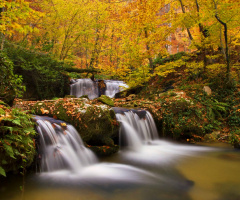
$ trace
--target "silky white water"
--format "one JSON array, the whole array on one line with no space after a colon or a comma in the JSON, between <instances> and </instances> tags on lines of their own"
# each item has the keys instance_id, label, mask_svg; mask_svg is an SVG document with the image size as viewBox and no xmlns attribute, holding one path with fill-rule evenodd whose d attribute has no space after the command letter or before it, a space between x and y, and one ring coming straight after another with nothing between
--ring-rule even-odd
<instances>
[{"instance_id":1,"label":"silky white water","mask_svg":"<svg viewBox=\"0 0 240 200\"><path fill-rule=\"evenodd\" d=\"M99 96L98 93L98 83L93 81L90 79L77 79L74 83L70 85L70 95L73 95L77 97L77 98L82 96L84 95L88 95L88 98L91 99L97 98Z\"/></svg>"},{"instance_id":2,"label":"silky white water","mask_svg":"<svg viewBox=\"0 0 240 200\"><path fill-rule=\"evenodd\" d=\"M128 182L136 183L147 182L154 182L162 177L156 177L150 172L131 166L122 164L110 163L99 163L93 152L84 145L77 131L73 126L62 121L46 117L41 117L37 116L35 118L38 125L37 127L40 137L40 147L39 151L40 163L40 169L41 173L39 174L42 180L53 180L59 182L68 182L75 183L91 181L98 182Z\"/></svg>"},{"instance_id":3,"label":"silky white water","mask_svg":"<svg viewBox=\"0 0 240 200\"><path fill-rule=\"evenodd\" d=\"M120 146L125 146L120 153L121 158L129 161L133 164L134 162L143 163L147 165L151 164L160 165L166 165L170 163L175 163L183 157L192 156L200 152L205 151L212 151L213 148L177 144L164 140L160 140L158 134L156 126L154 121L151 115L148 111L143 112L138 110L130 109L118 108L114 108L116 115L117 120L121 123L120 132Z\"/></svg>"},{"instance_id":4,"label":"silky white water","mask_svg":"<svg viewBox=\"0 0 240 200\"><path fill-rule=\"evenodd\" d=\"M39 125L38 130L41 136L41 142L39 158L41 163L41 172L32 174L28 172L25 176L20 176L8 174L7 178L0 178L0 200L50 200L54 199L63 200L123 200L203 200L235 200L240 199L240 181L237 175L240 173L240 152L231 149L194 146L176 144L166 141L161 140L152 132L152 128L142 128L144 124L152 124L152 119L147 117L146 111L135 111L124 118L126 109L121 115L121 124L125 124L125 135L133 134L137 142L128 143L124 145L119 153L108 158L102 159L100 163L91 151L84 146L82 141L75 129L70 125L64 122L50 118L40 117L36 117L37 121ZM137 125L137 121L141 121L142 125ZM135 122L130 115L137 119ZM138 134L139 130L144 132ZM145 121L150 119L150 123ZM138 117L132 114L136 113ZM130 122L126 118L131 119Z\"/></svg>"},{"instance_id":5,"label":"silky white water","mask_svg":"<svg viewBox=\"0 0 240 200\"><path fill-rule=\"evenodd\" d=\"M101 95L99 90L98 81L93 81L90 79L76 79L70 86L70 95L73 95L77 97L77 98L82 96L87 94L89 99L94 99L100 96ZM124 89L128 88L128 85L122 81L112 80L104 80L105 86L106 86L104 89L104 95L108 96L112 98L116 95L115 94L119 92L124 90Z\"/></svg>"},{"instance_id":6,"label":"silky white water","mask_svg":"<svg viewBox=\"0 0 240 200\"><path fill-rule=\"evenodd\" d=\"M124 89L128 88L128 85L122 81L109 80L105 80L106 88L105 95L110 97L113 98L115 97L115 94L119 92L124 90Z\"/></svg>"}]
</instances>

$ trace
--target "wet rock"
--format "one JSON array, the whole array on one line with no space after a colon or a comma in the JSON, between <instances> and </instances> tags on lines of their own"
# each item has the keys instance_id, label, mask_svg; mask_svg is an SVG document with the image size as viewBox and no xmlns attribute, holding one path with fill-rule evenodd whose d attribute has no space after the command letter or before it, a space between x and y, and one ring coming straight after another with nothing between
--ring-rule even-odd
<instances>
[{"instance_id":1,"label":"wet rock","mask_svg":"<svg viewBox=\"0 0 240 200\"><path fill-rule=\"evenodd\" d=\"M203 89L203 91L207 93L207 95L211 95L212 93L211 88L208 86L204 86Z\"/></svg>"},{"instance_id":2,"label":"wet rock","mask_svg":"<svg viewBox=\"0 0 240 200\"><path fill-rule=\"evenodd\" d=\"M220 131L215 131L210 134L206 134L204 137L204 141L207 142L214 142L218 141L218 140L220 136Z\"/></svg>"},{"instance_id":3,"label":"wet rock","mask_svg":"<svg viewBox=\"0 0 240 200\"><path fill-rule=\"evenodd\" d=\"M77 130L81 136L82 139L86 145L97 146L113 146L118 145L118 136L119 126L116 122L115 114L111 107L105 104L92 104L92 102L85 98L67 98L65 99L59 99L55 101L45 102L46 101L36 102L24 102L24 106L26 103L28 109L32 111L37 115L41 115L45 114L56 119L62 120L73 125ZM48 111L48 113L44 112Z\"/></svg>"}]
</instances>

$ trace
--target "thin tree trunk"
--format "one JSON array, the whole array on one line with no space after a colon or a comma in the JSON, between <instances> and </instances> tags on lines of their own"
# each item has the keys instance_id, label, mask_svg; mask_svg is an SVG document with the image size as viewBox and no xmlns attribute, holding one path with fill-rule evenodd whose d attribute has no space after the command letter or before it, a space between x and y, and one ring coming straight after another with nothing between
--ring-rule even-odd
<instances>
[{"instance_id":1,"label":"thin tree trunk","mask_svg":"<svg viewBox=\"0 0 240 200\"><path fill-rule=\"evenodd\" d=\"M0 46L1 52L4 48L5 36L5 35L6 34L1 33L1 48ZM4 12L5 8L3 7L1 8L0 9L0 19L1 17L1 13Z\"/></svg>"},{"instance_id":2,"label":"thin tree trunk","mask_svg":"<svg viewBox=\"0 0 240 200\"><path fill-rule=\"evenodd\" d=\"M4 48L5 39L5 36L2 32L1 35L1 47L0 48L2 52Z\"/></svg>"},{"instance_id":3,"label":"thin tree trunk","mask_svg":"<svg viewBox=\"0 0 240 200\"><path fill-rule=\"evenodd\" d=\"M213 0L213 2L215 6L216 12L215 17L220 24L224 27L224 32L225 48L226 64L227 64L226 77L227 83L230 79L230 58L229 54L228 39L228 34L227 36L228 31L227 27L227 23L223 22L218 15L217 8L217 2L216 4L215 0Z\"/></svg>"},{"instance_id":4,"label":"thin tree trunk","mask_svg":"<svg viewBox=\"0 0 240 200\"><path fill-rule=\"evenodd\" d=\"M189 28L187 27L186 27L189 38L192 42L193 38ZM181 4L181 8L183 13L186 13L185 8L183 4L182 0L179 0L180 4Z\"/></svg>"},{"instance_id":5,"label":"thin tree trunk","mask_svg":"<svg viewBox=\"0 0 240 200\"><path fill-rule=\"evenodd\" d=\"M148 43L146 43L146 48L148 55L149 64L151 69L154 69L153 62L153 61L150 55L150 48ZM145 38L147 39L148 37L148 33L146 29L144 29Z\"/></svg>"},{"instance_id":6,"label":"thin tree trunk","mask_svg":"<svg viewBox=\"0 0 240 200\"><path fill-rule=\"evenodd\" d=\"M202 39L202 45L200 50L203 57L204 66L203 67L203 73L206 73L207 63L207 50L205 46L205 40L208 36L207 32L204 27L200 22L199 24L199 30L203 37L201 37ZM200 10L200 7L198 1L199 0L195 0L197 11L199 17Z\"/></svg>"}]
</instances>

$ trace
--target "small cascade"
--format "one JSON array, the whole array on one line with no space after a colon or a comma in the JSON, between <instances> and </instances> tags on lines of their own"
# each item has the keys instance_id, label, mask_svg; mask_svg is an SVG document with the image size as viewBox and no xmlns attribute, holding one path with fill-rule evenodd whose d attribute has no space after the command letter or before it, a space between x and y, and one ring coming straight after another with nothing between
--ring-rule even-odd
<instances>
[{"instance_id":1,"label":"small cascade","mask_svg":"<svg viewBox=\"0 0 240 200\"><path fill-rule=\"evenodd\" d=\"M35 118L38 125L37 130L40 136L40 146L41 166L40 168L42 172L54 172L52 171L67 169L72 171L76 171L82 168L93 164L97 162L96 156L88 149L84 145L78 133L74 127L62 121L53 119L48 117L41 117L37 116Z\"/></svg>"},{"instance_id":2,"label":"small cascade","mask_svg":"<svg viewBox=\"0 0 240 200\"><path fill-rule=\"evenodd\" d=\"M88 95L88 98L91 99L97 98L99 96L98 87L98 82L95 82L90 79L78 79L74 81L73 82L70 86L70 95L75 95L77 98L82 96L84 95Z\"/></svg>"},{"instance_id":3,"label":"small cascade","mask_svg":"<svg viewBox=\"0 0 240 200\"><path fill-rule=\"evenodd\" d=\"M121 127L120 134L121 140L124 144L122 145L126 146L127 144L128 148L130 148L136 150L142 147L142 145L148 144L152 142L154 140L158 139L158 133L153 119L151 115L148 111L142 110L137 110L121 108L113 108L116 113L116 117L119 122L121 122Z\"/></svg>"},{"instance_id":4,"label":"small cascade","mask_svg":"<svg viewBox=\"0 0 240 200\"><path fill-rule=\"evenodd\" d=\"M199 152L212 149L208 147L203 147L183 145L176 144L168 141L160 140L155 123L151 115L148 111L137 109L130 109L113 107L114 111L115 111L117 120L121 123L120 130L120 147L122 147L122 154L124 158L132 162L136 162L158 164L168 164L177 161L180 157L185 156L189 156Z\"/></svg>"},{"instance_id":5,"label":"small cascade","mask_svg":"<svg viewBox=\"0 0 240 200\"><path fill-rule=\"evenodd\" d=\"M77 98L82 96L84 95L88 95L88 98L91 99L97 98L103 94L112 98L116 95L115 94L123 90L123 89L129 87L122 81L111 80L107 80L101 81L102 80L93 81L90 79L75 79L77 80L72 80L72 84L70 86L70 95L75 95Z\"/></svg>"},{"instance_id":6,"label":"small cascade","mask_svg":"<svg viewBox=\"0 0 240 200\"><path fill-rule=\"evenodd\" d=\"M109 80L105 80L106 88L105 95L110 97L113 98L115 97L115 94L119 92L125 90L123 89L128 88L128 85L122 81Z\"/></svg>"},{"instance_id":7,"label":"small cascade","mask_svg":"<svg viewBox=\"0 0 240 200\"><path fill-rule=\"evenodd\" d=\"M139 110L120 108L115 108L117 107L113 108L116 113L116 117L119 122L121 122L121 126L120 135L127 139L124 141L127 143L130 148L137 149L144 145L152 143L155 140L159 139L157 129L154 121L151 115L148 111L143 110Z\"/></svg>"}]
</instances>

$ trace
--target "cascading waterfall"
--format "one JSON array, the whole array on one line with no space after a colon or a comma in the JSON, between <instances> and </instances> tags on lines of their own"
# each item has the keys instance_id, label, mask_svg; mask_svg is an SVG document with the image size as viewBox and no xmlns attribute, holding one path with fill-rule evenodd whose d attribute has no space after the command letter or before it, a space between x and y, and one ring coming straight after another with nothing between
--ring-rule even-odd
<instances>
[{"instance_id":1,"label":"cascading waterfall","mask_svg":"<svg viewBox=\"0 0 240 200\"><path fill-rule=\"evenodd\" d=\"M115 95L117 93L124 90L126 88L128 88L128 85L122 81L109 80L105 80L106 88L105 95L111 97L112 99Z\"/></svg>"},{"instance_id":2,"label":"cascading waterfall","mask_svg":"<svg viewBox=\"0 0 240 200\"><path fill-rule=\"evenodd\" d=\"M39 152L41 173L40 174L42 179L48 182L53 180L55 182L62 183L69 182L77 184L84 184L88 183L95 184L99 183L100 185L104 182L114 184L121 182L138 184L147 183L152 183L157 180L159 181L161 177L157 177L150 172L128 165L111 163L99 163L96 157L92 151L84 146L83 142L75 128L71 125L59 120L48 117L34 116L37 123L37 130L40 136L40 145Z\"/></svg>"},{"instance_id":3,"label":"cascading waterfall","mask_svg":"<svg viewBox=\"0 0 240 200\"><path fill-rule=\"evenodd\" d=\"M88 95L88 98L91 99L97 98L99 96L98 91L98 82L95 82L90 79L77 79L77 80L73 82L70 86L70 95L75 95L77 98L82 96L84 95Z\"/></svg>"},{"instance_id":4,"label":"cascading waterfall","mask_svg":"<svg viewBox=\"0 0 240 200\"><path fill-rule=\"evenodd\" d=\"M38 125L37 130L40 135L40 146L41 168L40 166L41 171L53 172L53 171L66 169L76 171L84 167L97 163L97 159L93 152L86 148L83 143L78 133L75 128L71 125L59 120L54 120L48 117L39 117L39 116L35 118Z\"/></svg>"},{"instance_id":5,"label":"cascading waterfall","mask_svg":"<svg viewBox=\"0 0 240 200\"><path fill-rule=\"evenodd\" d=\"M136 109L130 109L113 107L114 111L115 111L117 120L121 123L120 130L120 146L123 146L122 157L132 162L134 161L149 164L149 163L160 164L167 164L172 163L176 161L183 156L189 156L199 152L212 149L208 147L204 147L181 145L159 139L157 129L154 121L151 115L148 111Z\"/></svg>"},{"instance_id":6,"label":"cascading waterfall","mask_svg":"<svg viewBox=\"0 0 240 200\"><path fill-rule=\"evenodd\" d=\"M70 95L73 95L77 97L77 98L82 96L87 94L89 99L93 99L99 97L101 94L99 87L98 81L93 81L90 79L75 79L77 80L73 80L71 85L70 86ZM105 90L104 94L112 98L116 95L115 94L121 91L125 88L129 88L128 87L123 81L109 80L104 80L104 83L106 87Z\"/></svg>"},{"instance_id":7,"label":"cascading waterfall","mask_svg":"<svg viewBox=\"0 0 240 200\"><path fill-rule=\"evenodd\" d=\"M158 133L153 119L151 115L148 111L142 110L127 110L123 108L114 108L116 112L116 116L117 120L121 122L120 138L122 136L127 139L123 142L127 143L128 148L130 148L136 150L142 147L142 145L151 143L153 140L157 140L158 138Z\"/></svg>"}]
</instances>

